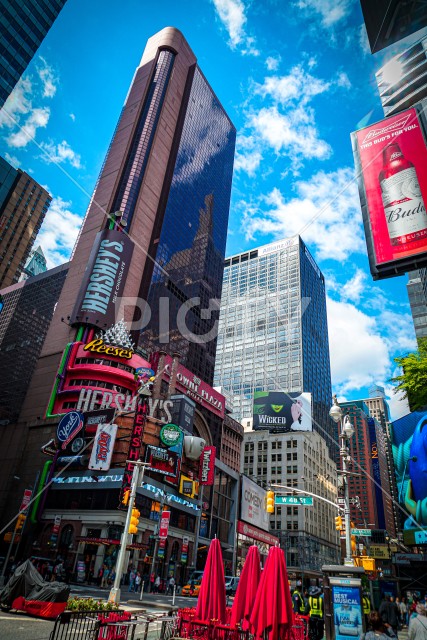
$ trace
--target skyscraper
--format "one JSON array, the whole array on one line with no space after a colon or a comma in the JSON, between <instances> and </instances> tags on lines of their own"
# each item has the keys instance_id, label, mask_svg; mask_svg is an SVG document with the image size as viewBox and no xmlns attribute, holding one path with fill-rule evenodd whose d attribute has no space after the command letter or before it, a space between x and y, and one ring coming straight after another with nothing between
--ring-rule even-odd
<instances>
[{"instance_id":1,"label":"skyscraper","mask_svg":"<svg viewBox=\"0 0 427 640\"><path fill-rule=\"evenodd\" d=\"M417 340L427 337L427 269L423 268L418 270L412 271L408 273L407 291L413 320L415 333Z\"/></svg>"},{"instance_id":2,"label":"skyscraper","mask_svg":"<svg viewBox=\"0 0 427 640\"><path fill-rule=\"evenodd\" d=\"M0 157L0 288L4 288L18 281L51 202L51 195L30 176L19 169L14 169L7 161Z\"/></svg>"},{"instance_id":3,"label":"skyscraper","mask_svg":"<svg viewBox=\"0 0 427 640\"><path fill-rule=\"evenodd\" d=\"M1 108L30 62L59 13L65 4L66 0L3 0L0 16L0 48L1 52L0 63L0 108Z\"/></svg>"},{"instance_id":4,"label":"skyscraper","mask_svg":"<svg viewBox=\"0 0 427 640\"><path fill-rule=\"evenodd\" d=\"M161 323L166 315L155 310L161 302L155 297L164 295L170 301L170 336L162 334L164 325L151 322L147 328L149 348L183 353L181 363L208 382L213 373L213 358L215 343L189 345L193 338L178 335L173 322L177 307L185 309L185 325L195 334L205 333L207 328L215 325L215 307L211 319L204 320L204 311L220 293L231 187L236 131L198 66L196 58L182 34L169 26L149 39L126 99L70 262L67 278L59 300L16 427L9 443L10 451L30 423L46 424L46 416L60 419L51 410L55 401L57 375L64 351L87 335L95 336L95 331L108 328L123 317L127 320L135 319L134 340L144 325L138 322L138 301L148 299ZM29 478L44 462L35 439L24 453L27 465L20 473ZM114 282L114 297L110 285L96 283L97 259L105 262L102 252L105 243L116 250L107 266L107 281ZM78 377L92 382L98 373L94 367ZM16 457L21 459L22 451L16 451ZM55 421L50 420L52 434Z\"/></svg>"},{"instance_id":5,"label":"skyscraper","mask_svg":"<svg viewBox=\"0 0 427 640\"><path fill-rule=\"evenodd\" d=\"M226 258L225 263L215 374L215 385L220 386L233 395L233 416L241 421L252 416L254 391L310 392L312 396L313 428L325 437L330 450L335 433L328 414L332 401L329 350L324 277L301 238L295 237L273 243Z\"/></svg>"},{"instance_id":6,"label":"skyscraper","mask_svg":"<svg viewBox=\"0 0 427 640\"><path fill-rule=\"evenodd\" d=\"M25 279L29 277L38 275L47 271L47 262L40 244L35 250L31 252L30 256L26 264L23 269L23 273L20 279Z\"/></svg>"}]
</instances>

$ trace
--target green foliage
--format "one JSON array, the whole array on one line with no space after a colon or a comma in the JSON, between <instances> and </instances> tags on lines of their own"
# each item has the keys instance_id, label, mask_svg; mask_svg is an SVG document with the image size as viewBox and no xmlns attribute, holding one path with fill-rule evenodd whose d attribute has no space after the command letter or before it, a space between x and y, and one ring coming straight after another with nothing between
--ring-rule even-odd
<instances>
[{"instance_id":1,"label":"green foliage","mask_svg":"<svg viewBox=\"0 0 427 640\"><path fill-rule=\"evenodd\" d=\"M118 611L120 606L105 602L101 599L72 597L68 599L67 606L67 610L72 611Z\"/></svg>"},{"instance_id":2,"label":"green foliage","mask_svg":"<svg viewBox=\"0 0 427 640\"><path fill-rule=\"evenodd\" d=\"M419 339L418 346L418 350L401 357L393 359L397 365L402 368L402 374L391 379L392 383L397 384L396 391L402 391L404 395L408 400L411 411L422 410L427 404L427 338Z\"/></svg>"}]
</instances>

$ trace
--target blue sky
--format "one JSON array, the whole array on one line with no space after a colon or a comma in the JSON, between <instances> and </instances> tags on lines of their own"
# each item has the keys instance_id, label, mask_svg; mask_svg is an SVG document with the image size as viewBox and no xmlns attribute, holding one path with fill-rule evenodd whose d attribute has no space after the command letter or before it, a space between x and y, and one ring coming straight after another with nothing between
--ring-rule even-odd
<instances>
[{"instance_id":1,"label":"blue sky","mask_svg":"<svg viewBox=\"0 0 427 640\"><path fill-rule=\"evenodd\" d=\"M148 37L169 24L182 30L196 55L201 68L239 131L229 226L228 254L234 253L300 232L326 276L332 369L334 391L347 399L363 397L372 381L392 389L387 381L394 372L393 357L416 346L406 291L406 276L374 284L369 273L350 142L350 131L383 117L374 74L385 61L407 46L405 42L373 56L369 53L359 0L163 0L160 4L138 0L69 0L0 115L0 153L48 188L54 197L39 238L51 266L65 261L70 254L128 89ZM392 397L393 416L407 413L405 405Z\"/></svg>"}]
</instances>

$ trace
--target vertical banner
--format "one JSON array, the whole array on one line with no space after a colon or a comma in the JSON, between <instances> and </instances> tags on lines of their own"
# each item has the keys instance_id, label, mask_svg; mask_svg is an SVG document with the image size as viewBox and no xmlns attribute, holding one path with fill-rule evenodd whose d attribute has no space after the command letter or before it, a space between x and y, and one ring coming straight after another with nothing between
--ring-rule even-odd
<instances>
[{"instance_id":1,"label":"vertical banner","mask_svg":"<svg viewBox=\"0 0 427 640\"><path fill-rule=\"evenodd\" d=\"M115 424L99 424L97 430L93 445L88 468L92 470L99 470L106 471L110 469L111 462L118 426Z\"/></svg>"},{"instance_id":2,"label":"vertical banner","mask_svg":"<svg viewBox=\"0 0 427 640\"><path fill-rule=\"evenodd\" d=\"M131 487L132 478L134 465L131 461L139 461L144 428L146 422L148 410L148 403L146 399L143 399L138 405L136 409L133 427L131 435L127 460L130 460L126 464L123 477L118 508L123 510L127 510L127 506L123 505L122 501L124 492Z\"/></svg>"},{"instance_id":3,"label":"vertical banner","mask_svg":"<svg viewBox=\"0 0 427 640\"><path fill-rule=\"evenodd\" d=\"M159 529L159 538L162 539L166 539L168 536L168 532L171 514L171 512L169 511L163 511L161 515Z\"/></svg>"},{"instance_id":4,"label":"vertical banner","mask_svg":"<svg viewBox=\"0 0 427 640\"><path fill-rule=\"evenodd\" d=\"M61 519L62 519L61 515L56 515L54 519L54 521L50 542L52 546L56 546L57 544L59 531L61 523Z\"/></svg>"},{"instance_id":5,"label":"vertical banner","mask_svg":"<svg viewBox=\"0 0 427 640\"><path fill-rule=\"evenodd\" d=\"M24 492L23 498L21 503L20 510L18 511L22 512L26 510L31 500L32 494L32 490L27 488Z\"/></svg>"},{"instance_id":6,"label":"vertical banner","mask_svg":"<svg viewBox=\"0 0 427 640\"><path fill-rule=\"evenodd\" d=\"M215 467L216 447L212 446L204 447L202 454L200 458L199 477L199 483L202 485L213 485L215 472Z\"/></svg>"},{"instance_id":7,"label":"vertical banner","mask_svg":"<svg viewBox=\"0 0 427 640\"><path fill-rule=\"evenodd\" d=\"M349 640L349 637L356 638L360 638L363 632L362 617L362 612L360 598L360 590L358 587L346 586L332 586L332 597L334 617L335 636L335 640Z\"/></svg>"},{"instance_id":8,"label":"vertical banner","mask_svg":"<svg viewBox=\"0 0 427 640\"><path fill-rule=\"evenodd\" d=\"M188 560L189 537L183 537L181 552L181 563L186 564Z\"/></svg>"}]
</instances>

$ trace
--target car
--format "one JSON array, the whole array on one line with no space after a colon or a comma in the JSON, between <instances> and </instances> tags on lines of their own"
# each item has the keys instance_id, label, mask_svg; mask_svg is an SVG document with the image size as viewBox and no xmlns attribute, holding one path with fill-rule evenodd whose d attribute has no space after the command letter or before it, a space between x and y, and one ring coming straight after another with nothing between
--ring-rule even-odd
<instances>
[{"instance_id":1,"label":"car","mask_svg":"<svg viewBox=\"0 0 427 640\"><path fill-rule=\"evenodd\" d=\"M239 582L239 577L227 576L225 576L225 581L226 595L229 596L235 596Z\"/></svg>"},{"instance_id":2,"label":"car","mask_svg":"<svg viewBox=\"0 0 427 640\"><path fill-rule=\"evenodd\" d=\"M194 580L194 588L192 594L191 591L191 584L189 583L185 585L182 589L181 594L181 596L189 596L198 597L200 591L201 581L201 577L200 579Z\"/></svg>"}]
</instances>

